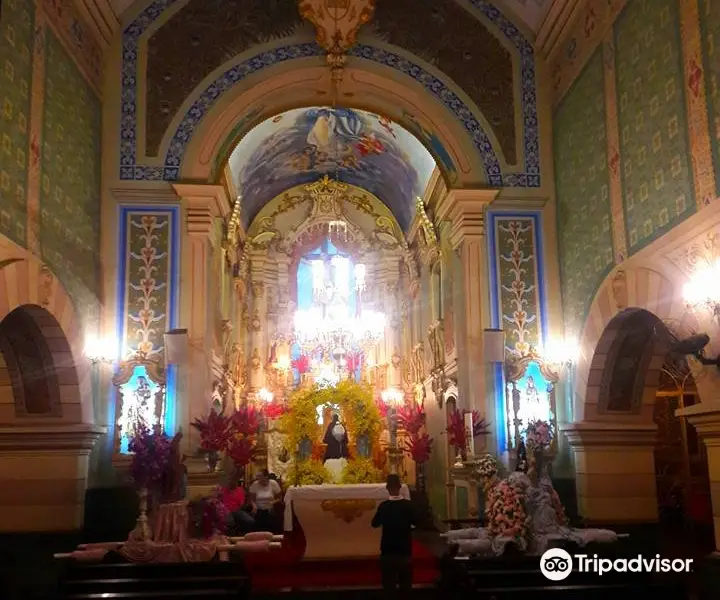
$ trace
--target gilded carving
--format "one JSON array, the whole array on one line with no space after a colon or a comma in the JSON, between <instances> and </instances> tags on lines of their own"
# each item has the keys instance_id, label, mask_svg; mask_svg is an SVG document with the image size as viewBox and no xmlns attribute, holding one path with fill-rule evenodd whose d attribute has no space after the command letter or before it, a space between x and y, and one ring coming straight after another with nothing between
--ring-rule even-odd
<instances>
[{"instance_id":1,"label":"gilded carving","mask_svg":"<svg viewBox=\"0 0 720 600\"><path fill-rule=\"evenodd\" d=\"M259 371L262 366L262 361L260 357L259 351L256 346L253 351L250 364L252 371L256 372Z\"/></svg>"},{"instance_id":2,"label":"gilded carving","mask_svg":"<svg viewBox=\"0 0 720 600\"><path fill-rule=\"evenodd\" d=\"M351 523L356 519L362 516L365 512L373 510L376 505L375 501L370 499L335 499L333 500L323 500L321 503L322 510L331 513L337 518L347 523Z\"/></svg>"},{"instance_id":3,"label":"gilded carving","mask_svg":"<svg viewBox=\"0 0 720 600\"><path fill-rule=\"evenodd\" d=\"M438 321L428 328L428 342L430 346L431 354L430 358L432 367L434 370L445 365L445 355L444 338L443 325L442 321Z\"/></svg>"},{"instance_id":4,"label":"gilded carving","mask_svg":"<svg viewBox=\"0 0 720 600\"><path fill-rule=\"evenodd\" d=\"M262 328L262 322L260 316L260 312L258 308L255 308L253 315L252 322L251 320L250 330L254 332L259 332Z\"/></svg>"},{"instance_id":5,"label":"gilded carving","mask_svg":"<svg viewBox=\"0 0 720 600\"><path fill-rule=\"evenodd\" d=\"M421 382L425 380L425 365L424 346L422 342L419 342L413 348L413 357L412 364L414 379L417 382Z\"/></svg>"},{"instance_id":6,"label":"gilded carving","mask_svg":"<svg viewBox=\"0 0 720 600\"><path fill-rule=\"evenodd\" d=\"M40 278L38 294L38 302L40 306L45 307L49 306L52 295L54 278L49 268L43 264L40 269Z\"/></svg>"},{"instance_id":7,"label":"gilded carving","mask_svg":"<svg viewBox=\"0 0 720 600\"><path fill-rule=\"evenodd\" d=\"M331 67L334 80L339 81L342 76L342 71L346 59L345 54L356 43L358 30L373 17L375 5L375 0L301 0L299 7L301 16L316 27L316 38L319 45L328 52L327 57L327 64Z\"/></svg>"},{"instance_id":8,"label":"gilded carving","mask_svg":"<svg viewBox=\"0 0 720 600\"><path fill-rule=\"evenodd\" d=\"M612 281L612 288L613 296L617 311L621 311L628 307L628 300L627 277L624 270L619 270Z\"/></svg>"}]
</instances>

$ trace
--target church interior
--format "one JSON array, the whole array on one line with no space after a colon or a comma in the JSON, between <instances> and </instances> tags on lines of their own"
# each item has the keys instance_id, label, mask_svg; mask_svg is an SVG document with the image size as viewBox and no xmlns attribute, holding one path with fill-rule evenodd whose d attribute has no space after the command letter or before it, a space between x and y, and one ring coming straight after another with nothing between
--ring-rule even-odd
<instances>
[{"instance_id":1,"label":"church interior","mask_svg":"<svg viewBox=\"0 0 720 600\"><path fill-rule=\"evenodd\" d=\"M310 587L334 570L333 585L380 586L380 571L345 566L375 563L381 534L369 525L391 474L420 515L411 555L418 587L449 579L434 557L461 555L481 573L484 558L520 554L538 571L538 556L550 547L627 548L697 561L693 574L715 599L720 579L720 59L720 11L706 0L1 0L0 7L0 475L0 576L13 598L51 597L31 574L38 563L51 573L72 563L199 563L217 575L248 571L253 591ZM256 510L273 513L270 531L238 532L221 495L239 484ZM268 510L259 507L267 477L282 490ZM527 591L560 596L541 576ZM661 579L668 598L692 597ZM497 599L513 577L510 570L495 585ZM478 592L491 575L467 577ZM553 517L543 530L541 513L550 506Z\"/></svg>"}]
</instances>

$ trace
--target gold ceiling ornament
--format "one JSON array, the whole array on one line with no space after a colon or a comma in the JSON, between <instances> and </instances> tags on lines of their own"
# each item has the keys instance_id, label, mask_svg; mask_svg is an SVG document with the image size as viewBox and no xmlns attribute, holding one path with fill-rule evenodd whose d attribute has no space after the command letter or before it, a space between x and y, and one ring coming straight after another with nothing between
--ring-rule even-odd
<instances>
[{"instance_id":1,"label":"gold ceiling ornament","mask_svg":"<svg viewBox=\"0 0 720 600\"><path fill-rule=\"evenodd\" d=\"M301 16L316 27L316 39L319 45L327 51L327 63L331 70L332 79L336 83L340 83L345 64L347 51L356 43L358 31L362 26L370 21L374 13L376 0L300 0L299 9Z\"/></svg>"},{"instance_id":2,"label":"gold ceiling ornament","mask_svg":"<svg viewBox=\"0 0 720 600\"><path fill-rule=\"evenodd\" d=\"M330 219L331 223L337 221L344 221L342 207L342 203L347 195L348 189L348 185L341 182L336 179L331 179L328 175L324 175L322 178L315 182L304 186L313 201L313 205L311 210L310 219L324 218L323 220Z\"/></svg>"}]
</instances>

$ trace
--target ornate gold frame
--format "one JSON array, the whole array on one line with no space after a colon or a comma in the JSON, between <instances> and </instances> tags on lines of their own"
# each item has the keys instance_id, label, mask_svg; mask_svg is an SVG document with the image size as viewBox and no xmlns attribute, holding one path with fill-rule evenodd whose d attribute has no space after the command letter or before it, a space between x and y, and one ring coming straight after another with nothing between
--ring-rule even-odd
<instances>
[{"instance_id":1,"label":"ornate gold frame","mask_svg":"<svg viewBox=\"0 0 720 600\"><path fill-rule=\"evenodd\" d=\"M557 451L557 424L556 391L557 385L560 380L560 376L556 369L539 355L532 347L529 352L522 356L509 356L505 362L505 375L506 383L504 392L505 396L507 439L507 449L512 458L516 458L516 451L521 440L520 423L517 419L510 420L510 415L516 415L519 409L519 392L516 385L526 374L531 363L538 364L541 374L552 386L549 395L550 410L553 416L553 426L555 434L548 452L549 457L554 457Z\"/></svg>"},{"instance_id":2,"label":"ornate gold frame","mask_svg":"<svg viewBox=\"0 0 720 600\"><path fill-rule=\"evenodd\" d=\"M120 427L117 422L118 416L122 414L123 402L123 392L122 387L130 381L137 367L145 367L148 378L160 388L156 393L156 418L161 424L164 420L166 405L166 379L164 367L159 360L150 358L143 353L137 353L119 364L118 370L112 379L112 383L116 387L114 449L114 454L120 454L122 433Z\"/></svg>"}]
</instances>

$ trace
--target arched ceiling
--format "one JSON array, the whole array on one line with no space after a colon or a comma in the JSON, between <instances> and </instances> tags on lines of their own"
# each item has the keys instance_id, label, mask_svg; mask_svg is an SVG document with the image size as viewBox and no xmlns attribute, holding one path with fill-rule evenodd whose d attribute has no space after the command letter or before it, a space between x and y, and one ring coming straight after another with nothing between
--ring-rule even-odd
<instances>
[{"instance_id":1,"label":"arched ceiling","mask_svg":"<svg viewBox=\"0 0 720 600\"><path fill-rule=\"evenodd\" d=\"M435 167L435 160L425 147L410 133L400 126L380 116L359 110L312 107L287 111L261 123L245 135L230 155L228 162L234 184L242 199L241 216L245 229L269 201L290 188L317 180L323 175L336 176L342 181L364 189L382 200L393 213L403 229L407 230L415 214L415 197L423 195Z\"/></svg>"},{"instance_id":2,"label":"arched ceiling","mask_svg":"<svg viewBox=\"0 0 720 600\"><path fill-rule=\"evenodd\" d=\"M496 5L502 9L510 9L506 12L514 13L533 33L537 33L549 11L550 7L554 0L498 0L490 3ZM127 10L136 4L143 3L143 0L108 0L116 17L121 18Z\"/></svg>"}]
</instances>

